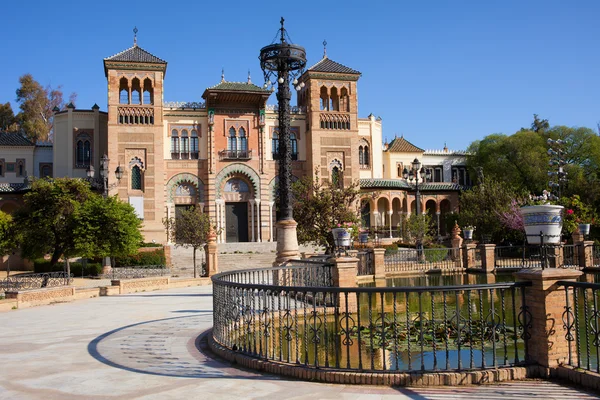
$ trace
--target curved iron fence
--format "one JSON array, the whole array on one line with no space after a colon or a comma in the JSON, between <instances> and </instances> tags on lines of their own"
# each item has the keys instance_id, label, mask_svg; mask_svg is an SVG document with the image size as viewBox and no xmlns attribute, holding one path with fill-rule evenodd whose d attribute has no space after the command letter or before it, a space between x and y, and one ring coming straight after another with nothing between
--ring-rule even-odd
<instances>
[{"instance_id":1,"label":"curved iron fence","mask_svg":"<svg viewBox=\"0 0 600 400\"><path fill-rule=\"evenodd\" d=\"M66 272L51 272L47 273L43 273L23 274L13 275L1 281L0 282L0 290L5 291L15 291L37 289L49 287L53 287L66 286L72 283L73 277L72 273L68 278Z\"/></svg>"},{"instance_id":2,"label":"curved iron fence","mask_svg":"<svg viewBox=\"0 0 600 400\"><path fill-rule=\"evenodd\" d=\"M213 338L223 347L252 357L307 367L354 371L452 371L516 365L526 362L531 316L524 299L527 282L439 287L332 287L331 265L297 261L284 267L226 272L213 276L214 314Z\"/></svg>"}]
</instances>

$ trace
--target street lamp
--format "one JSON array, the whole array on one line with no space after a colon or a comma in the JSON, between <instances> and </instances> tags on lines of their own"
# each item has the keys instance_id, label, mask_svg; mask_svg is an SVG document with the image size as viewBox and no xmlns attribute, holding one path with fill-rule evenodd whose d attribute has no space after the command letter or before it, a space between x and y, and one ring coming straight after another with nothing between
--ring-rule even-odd
<instances>
[{"instance_id":1,"label":"street lamp","mask_svg":"<svg viewBox=\"0 0 600 400\"><path fill-rule=\"evenodd\" d=\"M423 179L423 183L431 178L431 169L425 169L416 157L411 164L411 169L409 170L405 167L403 171L403 175L404 179L408 181L412 184L414 180L414 182L416 191L415 195L416 203L416 211L417 215L421 214L420 194L419 187L419 178Z\"/></svg>"},{"instance_id":2,"label":"street lamp","mask_svg":"<svg viewBox=\"0 0 600 400\"><path fill-rule=\"evenodd\" d=\"M104 198L108 197L109 188L115 187L119 183L112 185L108 185L109 171L109 158L105 153L100 160L100 178L95 180L95 169L91 164L87 166L86 172L88 180L94 188L101 189ZM120 164L119 164L115 171L115 176L119 182L122 179L124 171Z\"/></svg>"},{"instance_id":3,"label":"street lamp","mask_svg":"<svg viewBox=\"0 0 600 400\"><path fill-rule=\"evenodd\" d=\"M301 76L306 65L306 53L303 47L292 44L284 27L284 18L280 19L281 24L279 42L275 42L261 49L259 57L261 68L264 74L265 86L275 86L275 79L278 83L277 95L279 118L279 171L278 175L280 216L277 222L278 232L276 263L281 263L290 259L298 258L298 246L296 230L297 224L294 220L291 199L291 179L292 175L291 164L290 117L290 109L291 91L289 86L291 77L296 90L300 90L305 83L298 83L297 77Z\"/></svg>"},{"instance_id":4,"label":"street lamp","mask_svg":"<svg viewBox=\"0 0 600 400\"><path fill-rule=\"evenodd\" d=\"M558 197L556 198L561 198L561 189L563 185L567 180L567 173L563 170L563 166L566 164L563 146L566 142L560 139L554 140L548 137L547 142L549 148L547 152L550 157L549 165L551 168L556 167L556 170L551 170L547 172L550 179L554 177L557 179L549 181L550 190L557 189Z\"/></svg>"}]
</instances>

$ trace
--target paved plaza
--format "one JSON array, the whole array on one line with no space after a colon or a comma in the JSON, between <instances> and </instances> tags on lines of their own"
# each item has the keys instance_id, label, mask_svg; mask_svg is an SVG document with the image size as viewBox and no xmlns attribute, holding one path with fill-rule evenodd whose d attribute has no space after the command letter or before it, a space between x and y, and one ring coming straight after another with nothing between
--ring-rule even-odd
<instances>
[{"instance_id":1,"label":"paved plaza","mask_svg":"<svg viewBox=\"0 0 600 400\"><path fill-rule=\"evenodd\" d=\"M0 399L261 399L377 399L381 398L448 399L506 399L510 398L535 399L592 399L598 396L570 387L543 381L531 381L485 386L422 388L365 387L304 382L232 368L229 364L213 359L206 353L203 335L212 325L212 287L206 286L98 298L0 313Z\"/></svg>"}]
</instances>

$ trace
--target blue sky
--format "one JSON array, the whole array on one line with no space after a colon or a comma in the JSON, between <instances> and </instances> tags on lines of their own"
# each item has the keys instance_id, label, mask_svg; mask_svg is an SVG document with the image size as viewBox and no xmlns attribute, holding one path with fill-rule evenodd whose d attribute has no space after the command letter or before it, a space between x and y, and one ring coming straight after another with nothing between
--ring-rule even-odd
<instances>
[{"instance_id":1,"label":"blue sky","mask_svg":"<svg viewBox=\"0 0 600 400\"><path fill-rule=\"evenodd\" d=\"M204 89L217 83L224 67L226 81L245 81L249 69L254 83L262 84L263 80L257 56L261 47L272 42L283 15L292 41L306 47L309 66L322 59L324 38L328 42L327 53L329 58L363 72L359 84L359 116L364 117L371 113L383 119L384 137L389 139L400 134L422 148L442 148L445 141L450 149L464 149L473 141L492 133L510 134L531 123L534 112L548 119L552 125L585 126L595 129L600 118L599 25L600 1L408 1L330 2L316 1L267 3L240 1L177 1L66 1L13 1L3 4L4 58L0 66L0 102L11 101L16 112L15 92L20 74L31 73L41 84L62 85L65 93L78 92L78 108L87 108L96 103L106 111L106 87L102 59L130 47L133 41L132 27L138 26L138 45L168 61L164 101L200 101Z\"/></svg>"}]
</instances>

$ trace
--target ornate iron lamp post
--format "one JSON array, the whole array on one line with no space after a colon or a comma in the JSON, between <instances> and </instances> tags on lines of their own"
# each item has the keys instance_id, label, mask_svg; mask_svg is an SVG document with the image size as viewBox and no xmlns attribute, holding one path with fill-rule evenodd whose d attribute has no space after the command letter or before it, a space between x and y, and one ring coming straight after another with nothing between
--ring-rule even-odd
<instances>
[{"instance_id":1,"label":"ornate iron lamp post","mask_svg":"<svg viewBox=\"0 0 600 400\"><path fill-rule=\"evenodd\" d=\"M421 214L421 204L419 186L419 178L423 179L423 183L431 177L431 172L429 169L425 169L416 157L411 164L411 169L409 170L405 167L403 171L403 178L411 183L414 181L416 191L415 195L416 205L416 213L419 217ZM417 239L416 245L419 259L421 258L422 244L420 239Z\"/></svg>"},{"instance_id":2,"label":"ornate iron lamp post","mask_svg":"<svg viewBox=\"0 0 600 400\"><path fill-rule=\"evenodd\" d=\"M270 85L274 86L276 82L271 82L271 78L276 78L278 85L277 95L279 116L279 184L279 200L280 216L277 222L278 231L276 264L299 257L296 229L297 224L294 220L291 199L291 179L292 175L291 164L290 117L290 109L291 91L289 86L291 77L296 90L302 87L303 83L298 86L297 77L302 74L306 65L306 53L303 47L292 44L284 27L284 18L281 18L280 41L261 48L259 58L265 81L265 88Z\"/></svg>"},{"instance_id":3,"label":"ornate iron lamp post","mask_svg":"<svg viewBox=\"0 0 600 400\"><path fill-rule=\"evenodd\" d=\"M410 172L405 166L403 171L403 175L404 179L408 181L412 184L414 179L416 192L415 194L416 202L416 211L417 215L421 214L420 194L419 187L419 179L424 177L423 181L431 179L431 171L422 167L420 162L416 157L411 164Z\"/></svg>"},{"instance_id":4,"label":"ornate iron lamp post","mask_svg":"<svg viewBox=\"0 0 600 400\"><path fill-rule=\"evenodd\" d=\"M564 141L560 139L554 140L548 137L547 142L549 147L548 154L551 158L548 165L557 169L548 171L549 178L555 177L556 181L551 180L549 183L550 191L557 189L558 196L552 195L555 198L561 198L561 191L562 187L567 180L567 172L564 171L563 167L566 163L565 158L565 153L563 149Z\"/></svg>"},{"instance_id":5,"label":"ornate iron lamp post","mask_svg":"<svg viewBox=\"0 0 600 400\"><path fill-rule=\"evenodd\" d=\"M100 177L95 179L95 171L94 167L90 164L86 170L87 177L91 184L93 188L102 189L103 197L107 198L109 189L117 185L109 185L108 181L109 175L109 159L106 154L101 157L100 163ZM119 164L115 171L115 176L119 182L122 178L123 174L123 169Z\"/></svg>"}]
</instances>

